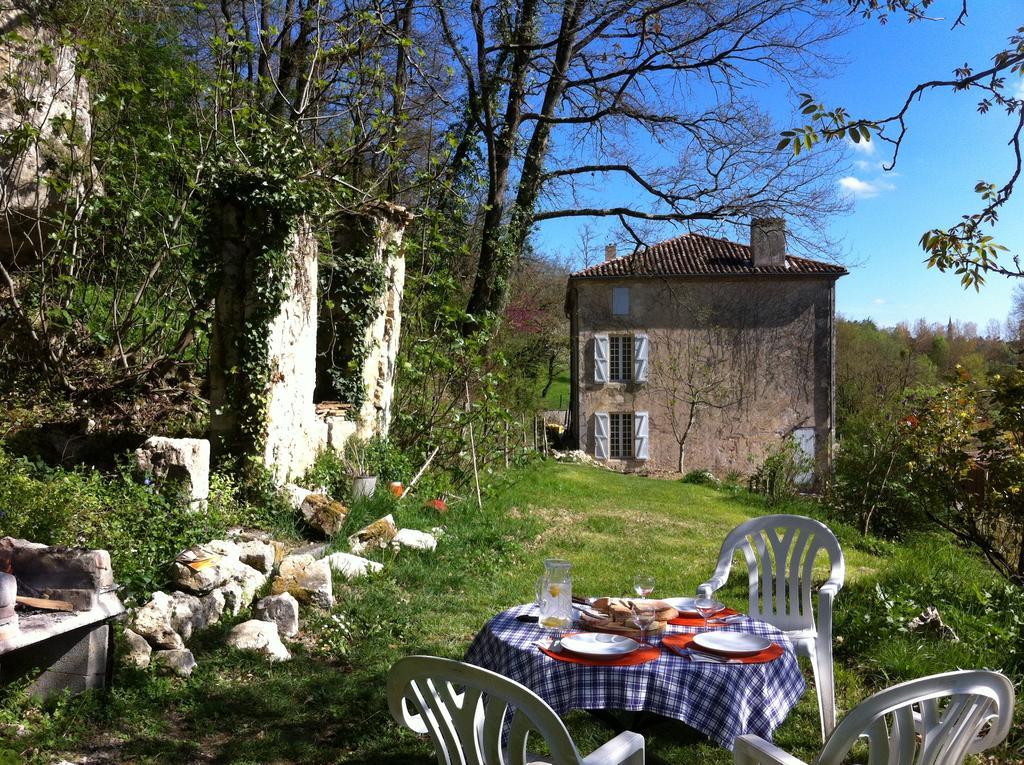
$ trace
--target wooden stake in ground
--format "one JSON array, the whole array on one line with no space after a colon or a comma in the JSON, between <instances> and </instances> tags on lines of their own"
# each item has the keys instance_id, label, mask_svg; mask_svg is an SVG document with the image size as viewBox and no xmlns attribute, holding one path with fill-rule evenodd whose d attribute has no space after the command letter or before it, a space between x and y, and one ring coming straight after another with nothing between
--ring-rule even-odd
<instances>
[{"instance_id":1,"label":"wooden stake in ground","mask_svg":"<svg viewBox=\"0 0 1024 765\"><path fill-rule=\"evenodd\" d=\"M504 457L505 467L508 468L509 466L509 424L506 420L504 428Z\"/></svg>"},{"instance_id":2,"label":"wooden stake in ground","mask_svg":"<svg viewBox=\"0 0 1024 765\"><path fill-rule=\"evenodd\" d=\"M475 447L474 435L472 421L468 419L469 435L471 448L471 452L478 509L482 509L482 503ZM471 408L468 381L465 385L466 399L466 410L468 414Z\"/></svg>"},{"instance_id":3,"label":"wooden stake in ground","mask_svg":"<svg viewBox=\"0 0 1024 765\"><path fill-rule=\"evenodd\" d=\"M440 449L440 445L432 451L420 469L405 488L399 498L400 499L404 498L410 491L426 470Z\"/></svg>"}]
</instances>

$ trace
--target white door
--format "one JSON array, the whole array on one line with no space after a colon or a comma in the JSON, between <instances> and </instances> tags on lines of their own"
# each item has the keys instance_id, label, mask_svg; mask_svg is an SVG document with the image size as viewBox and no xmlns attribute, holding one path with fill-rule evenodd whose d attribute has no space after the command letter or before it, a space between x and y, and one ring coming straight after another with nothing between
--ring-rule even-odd
<instances>
[{"instance_id":1,"label":"white door","mask_svg":"<svg viewBox=\"0 0 1024 765\"><path fill-rule=\"evenodd\" d=\"M808 465L808 469L796 475L793 479L797 485L809 485L813 483L815 478L814 469L816 454L816 436L814 428L807 427L794 430L793 437L797 447L797 458L802 462Z\"/></svg>"}]
</instances>

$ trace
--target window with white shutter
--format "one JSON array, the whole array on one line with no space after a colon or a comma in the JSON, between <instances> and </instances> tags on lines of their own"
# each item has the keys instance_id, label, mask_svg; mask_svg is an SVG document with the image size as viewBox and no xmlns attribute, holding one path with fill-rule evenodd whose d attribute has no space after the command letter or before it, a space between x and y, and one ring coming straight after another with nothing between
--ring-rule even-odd
<instances>
[{"instance_id":1,"label":"window with white shutter","mask_svg":"<svg viewBox=\"0 0 1024 765\"><path fill-rule=\"evenodd\" d=\"M600 384L608 383L609 377L609 337L605 334L596 334L593 341L594 363L594 382Z\"/></svg>"},{"instance_id":2,"label":"window with white shutter","mask_svg":"<svg viewBox=\"0 0 1024 765\"><path fill-rule=\"evenodd\" d=\"M633 336L633 378L635 382L642 383L647 381L648 375L648 366L649 346L648 335L640 333Z\"/></svg>"},{"instance_id":3,"label":"window with white shutter","mask_svg":"<svg viewBox=\"0 0 1024 765\"><path fill-rule=\"evenodd\" d=\"M598 412L594 414L594 455L597 460L607 460L609 457L609 414L605 412Z\"/></svg>"},{"instance_id":4,"label":"window with white shutter","mask_svg":"<svg viewBox=\"0 0 1024 765\"><path fill-rule=\"evenodd\" d=\"M630 382L633 378L633 368L634 344L632 335L614 335L609 337L609 379L614 382Z\"/></svg>"},{"instance_id":5,"label":"window with white shutter","mask_svg":"<svg viewBox=\"0 0 1024 765\"><path fill-rule=\"evenodd\" d=\"M642 411L633 413L634 447L634 455L637 460L647 460L649 457L649 419L648 412Z\"/></svg>"},{"instance_id":6,"label":"window with white shutter","mask_svg":"<svg viewBox=\"0 0 1024 765\"><path fill-rule=\"evenodd\" d=\"M633 434L633 413L610 413L609 439L610 443L610 456L614 459L627 459L633 456L634 439Z\"/></svg>"}]
</instances>

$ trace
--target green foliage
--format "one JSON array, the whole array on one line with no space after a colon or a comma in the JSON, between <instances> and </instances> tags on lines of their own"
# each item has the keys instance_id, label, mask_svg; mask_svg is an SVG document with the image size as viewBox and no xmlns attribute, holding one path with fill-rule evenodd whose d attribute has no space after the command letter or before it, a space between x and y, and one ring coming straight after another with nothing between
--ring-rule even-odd
<instances>
[{"instance_id":1,"label":"green foliage","mask_svg":"<svg viewBox=\"0 0 1024 765\"><path fill-rule=\"evenodd\" d=\"M716 485L720 482L710 471L704 470L692 470L685 474L680 480L685 483L700 485Z\"/></svg>"},{"instance_id":2,"label":"green foliage","mask_svg":"<svg viewBox=\"0 0 1024 765\"><path fill-rule=\"evenodd\" d=\"M354 231L354 244L342 252L334 251L324 254L319 263L319 282L323 305L320 315L320 333L327 333L331 339L327 347L318 347L318 355L325 357L322 374L329 378L331 391L318 390L321 399L332 398L351 404L354 411L359 411L367 395L366 385L362 375L364 362L373 348L366 331L378 318L384 307L382 297L387 285L385 266L391 252L385 252L380 260L376 257L374 235L370 222L366 219L349 223L348 227Z\"/></svg>"},{"instance_id":3,"label":"green foliage","mask_svg":"<svg viewBox=\"0 0 1024 765\"><path fill-rule=\"evenodd\" d=\"M220 536L232 525L275 527L273 508L262 509L243 505L238 498L238 488L230 478L215 472L211 477L211 493L207 509L192 512L175 484L156 485L149 478L144 484L136 481L125 467L112 477L93 470L41 469L0 450L0 525L4 533L42 543L106 549L110 552L117 581L124 586L124 598L129 602L147 597L149 593L166 585L171 561L184 548Z\"/></svg>"},{"instance_id":4,"label":"green foliage","mask_svg":"<svg viewBox=\"0 0 1024 765\"><path fill-rule=\"evenodd\" d=\"M789 437L784 440L766 456L762 464L750 478L750 488L755 492L763 495L768 506L775 506L793 497L797 491L796 479L802 474L813 470L813 461L805 455L793 437Z\"/></svg>"}]
</instances>

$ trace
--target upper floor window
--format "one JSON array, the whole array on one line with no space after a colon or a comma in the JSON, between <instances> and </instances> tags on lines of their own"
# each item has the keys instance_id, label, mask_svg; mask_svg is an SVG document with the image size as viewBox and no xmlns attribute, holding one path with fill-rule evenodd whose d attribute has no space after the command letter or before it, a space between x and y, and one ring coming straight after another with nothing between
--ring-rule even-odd
<instances>
[{"instance_id":1,"label":"upper floor window","mask_svg":"<svg viewBox=\"0 0 1024 765\"><path fill-rule=\"evenodd\" d=\"M609 337L609 379L614 382L630 382L633 378L633 335L614 335Z\"/></svg>"},{"instance_id":2,"label":"upper floor window","mask_svg":"<svg viewBox=\"0 0 1024 765\"><path fill-rule=\"evenodd\" d=\"M612 314L618 316L630 315L630 287L612 287Z\"/></svg>"},{"instance_id":3,"label":"upper floor window","mask_svg":"<svg viewBox=\"0 0 1024 765\"><path fill-rule=\"evenodd\" d=\"M611 382L628 382L643 383L647 381L649 347L648 336L644 333L637 333L630 335L611 335L600 333L593 336L593 381L598 384L605 384Z\"/></svg>"}]
</instances>

